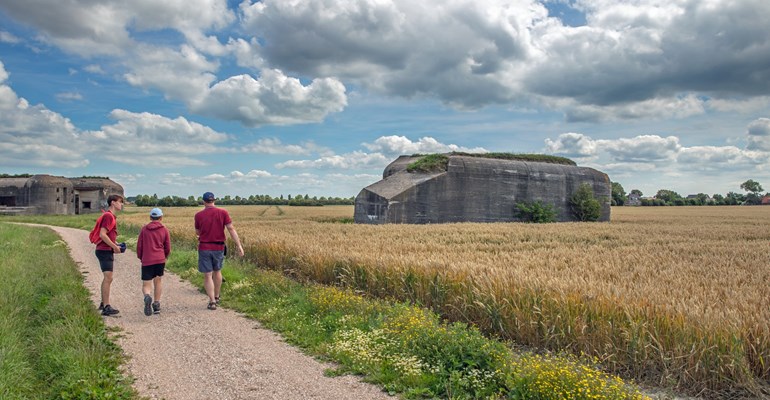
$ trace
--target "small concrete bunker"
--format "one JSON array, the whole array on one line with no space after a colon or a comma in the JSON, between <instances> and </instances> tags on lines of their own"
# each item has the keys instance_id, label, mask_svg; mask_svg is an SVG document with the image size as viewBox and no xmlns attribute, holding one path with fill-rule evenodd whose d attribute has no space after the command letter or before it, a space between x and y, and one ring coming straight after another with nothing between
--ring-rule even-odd
<instances>
[{"instance_id":1,"label":"small concrete bunker","mask_svg":"<svg viewBox=\"0 0 770 400\"><path fill-rule=\"evenodd\" d=\"M98 212L105 206L107 197L111 194L124 195L123 187L117 183L107 178L70 178L39 174L40 175L5 177L0 178L0 213L9 215L20 214L70 214L93 213Z\"/></svg>"},{"instance_id":2,"label":"small concrete bunker","mask_svg":"<svg viewBox=\"0 0 770 400\"><path fill-rule=\"evenodd\" d=\"M583 182L591 186L595 197L601 202L601 215L598 221L610 221L611 184L608 175L591 168L545 162L492 158L486 158L482 155L461 155L449 153L446 170L426 172L408 172L406 166L424 156L401 156L385 168L383 179L361 190L356 198L354 217L356 223L376 224L393 223L410 223L415 224L465 222L501 222L518 221L516 203L539 201L552 206L558 222L577 221L570 206L570 199Z\"/></svg>"}]
</instances>

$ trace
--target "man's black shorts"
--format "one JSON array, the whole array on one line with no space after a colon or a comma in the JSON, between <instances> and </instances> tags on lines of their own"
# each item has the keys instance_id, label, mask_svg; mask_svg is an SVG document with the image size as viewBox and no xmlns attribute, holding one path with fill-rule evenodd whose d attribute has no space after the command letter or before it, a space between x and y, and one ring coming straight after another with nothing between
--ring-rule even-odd
<instances>
[{"instance_id":1,"label":"man's black shorts","mask_svg":"<svg viewBox=\"0 0 770 400\"><path fill-rule=\"evenodd\" d=\"M164 275L164 271L165 263L156 264L147 266L141 266L141 278L143 281L147 281L151 280L156 277L160 277Z\"/></svg>"},{"instance_id":2,"label":"man's black shorts","mask_svg":"<svg viewBox=\"0 0 770 400\"><path fill-rule=\"evenodd\" d=\"M95 250L95 255L99 261L102 272L112 272L113 270L114 256L114 252L111 250Z\"/></svg>"}]
</instances>

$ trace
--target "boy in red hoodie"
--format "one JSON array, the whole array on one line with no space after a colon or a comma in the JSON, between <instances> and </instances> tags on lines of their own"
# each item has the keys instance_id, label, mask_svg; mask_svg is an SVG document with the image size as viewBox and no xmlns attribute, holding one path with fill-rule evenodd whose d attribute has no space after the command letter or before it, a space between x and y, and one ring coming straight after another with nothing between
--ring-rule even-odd
<instances>
[{"instance_id":1,"label":"boy in red hoodie","mask_svg":"<svg viewBox=\"0 0 770 400\"><path fill-rule=\"evenodd\" d=\"M160 300L162 292L162 283L161 279L164 274L165 264L171 250L170 239L170 235L167 229L161 222L163 214L161 209L157 208L153 208L150 213L151 222L144 226L138 236L136 253L141 262L142 267L141 278L143 282L142 290L144 295L144 312L146 316L160 313ZM154 302L150 292L154 285Z\"/></svg>"}]
</instances>

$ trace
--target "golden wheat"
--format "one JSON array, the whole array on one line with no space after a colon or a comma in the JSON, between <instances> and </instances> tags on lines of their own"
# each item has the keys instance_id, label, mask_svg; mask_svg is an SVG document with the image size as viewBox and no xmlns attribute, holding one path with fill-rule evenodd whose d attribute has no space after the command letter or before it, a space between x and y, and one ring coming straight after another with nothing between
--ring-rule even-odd
<instances>
[{"instance_id":1,"label":"golden wheat","mask_svg":"<svg viewBox=\"0 0 770 400\"><path fill-rule=\"evenodd\" d=\"M611 223L522 224L518 223L417 225L357 225L328 222L352 217L352 206L317 207L227 206L238 232L255 260L282 269L325 283L345 284L374 295L417 301L455 319L465 319L497 335L533 345L584 352L605 359L611 369L623 371L643 363L631 376L645 378L653 368L655 379L674 379L681 388L707 379L699 390L720 390L727 386L752 386L754 377L766 382L770 374L767 360L770 356L770 267L770 207L614 207ZM192 238L192 217L198 208L168 208L163 220L175 236ZM140 225L146 218L143 214L125 215L121 220ZM691 368L685 375L677 376L677 368ZM717 370L724 377L709 378Z\"/></svg>"}]
</instances>

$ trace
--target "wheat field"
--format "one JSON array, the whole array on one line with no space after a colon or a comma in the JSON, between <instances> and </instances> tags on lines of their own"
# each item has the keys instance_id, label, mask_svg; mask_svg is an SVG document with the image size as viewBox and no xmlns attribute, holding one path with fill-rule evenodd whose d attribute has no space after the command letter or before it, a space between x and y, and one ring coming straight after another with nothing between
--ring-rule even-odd
<instances>
[{"instance_id":1,"label":"wheat field","mask_svg":"<svg viewBox=\"0 0 770 400\"><path fill-rule=\"evenodd\" d=\"M247 249L247 256L259 265L323 283L349 286L369 295L416 302L437 311L449 319L474 323L489 334L530 346L597 357L607 370L642 381L669 385L693 393L763 392L770 377L770 207L613 207L611 223L524 224L520 223L415 225L357 225L338 222L352 217L353 206L311 207L231 206L227 208ZM164 220L176 240L194 241L192 216L199 208L166 208ZM143 213L122 215L121 221L141 226L149 218Z\"/></svg>"}]
</instances>

